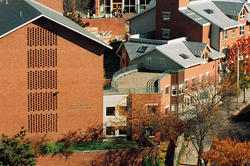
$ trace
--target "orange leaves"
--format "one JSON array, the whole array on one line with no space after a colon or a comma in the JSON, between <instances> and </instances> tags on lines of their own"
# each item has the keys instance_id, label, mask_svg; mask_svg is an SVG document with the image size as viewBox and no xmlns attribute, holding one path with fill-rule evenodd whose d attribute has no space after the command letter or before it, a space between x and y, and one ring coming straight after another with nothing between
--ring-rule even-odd
<instances>
[{"instance_id":1,"label":"orange leaves","mask_svg":"<svg viewBox=\"0 0 250 166\"><path fill-rule=\"evenodd\" d=\"M235 140L230 140L232 139L228 138L225 140L221 140L217 138L214 138L214 141L212 145L212 149L210 151L206 152L203 153L202 156L203 159L211 161L213 163L215 163L224 166L233 166L235 165L240 166L246 164L250 162L250 142L238 142L234 139Z\"/></svg>"}]
</instances>

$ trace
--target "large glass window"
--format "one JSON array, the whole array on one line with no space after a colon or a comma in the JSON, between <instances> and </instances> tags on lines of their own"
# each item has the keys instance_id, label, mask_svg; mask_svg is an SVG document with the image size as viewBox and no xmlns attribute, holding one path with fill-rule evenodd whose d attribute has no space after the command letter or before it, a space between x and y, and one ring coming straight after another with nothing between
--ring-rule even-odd
<instances>
[{"instance_id":1,"label":"large glass window","mask_svg":"<svg viewBox=\"0 0 250 166\"><path fill-rule=\"evenodd\" d=\"M115 116L115 107L106 107L106 116Z\"/></svg>"},{"instance_id":2,"label":"large glass window","mask_svg":"<svg viewBox=\"0 0 250 166\"><path fill-rule=\"evenodd\" d=\"M136 9L135 0L125 0L125 7L124 5L126 13L136 13Z\"/></svg>"},{"instance_id":3,"label":"large glass window","mask_svg":"<svg viewBox=\"0 0 250 166\"><path fill-rule=\"evenodd\" d=\"M176 96L177 94L177 85L172 85L172 96Z\"/></svg>"}]
</instances>

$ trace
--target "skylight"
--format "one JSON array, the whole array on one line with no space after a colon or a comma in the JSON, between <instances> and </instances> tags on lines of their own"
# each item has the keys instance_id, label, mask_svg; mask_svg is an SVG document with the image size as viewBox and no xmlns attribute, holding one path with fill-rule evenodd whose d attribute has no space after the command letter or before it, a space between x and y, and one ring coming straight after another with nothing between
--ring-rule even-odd
<instances>
[{"instance_id":1,"label":"skylight","mask_svg":"<svg viewBox=\"0 0 250 166\"><path fill-rule=\"evenodd\" d=\"M146 46L142 46L138 48L137 52L141 53L145 53L148 47Z\"/></svg>"},{"instance_id":2,"label":"skylight","mask_svg":"<svg viewBox=\"0 0 250 166\"><path fill-rule=\"evenodd\" d=\"M189 59L189 56L185 54L179 54L179 56L180 56L184 59Z\"/></svg>"},{"instance_id":3,"label":"skylight","mask_svg":"<svg viewBox=\"0 0 250 166\"><path fill-rule=\"evenodd\" d=\"M214 12L214 11L210 9L204 9L204 11L208 13L209 14L215 13Z\"/></svg>"}]
</instances>

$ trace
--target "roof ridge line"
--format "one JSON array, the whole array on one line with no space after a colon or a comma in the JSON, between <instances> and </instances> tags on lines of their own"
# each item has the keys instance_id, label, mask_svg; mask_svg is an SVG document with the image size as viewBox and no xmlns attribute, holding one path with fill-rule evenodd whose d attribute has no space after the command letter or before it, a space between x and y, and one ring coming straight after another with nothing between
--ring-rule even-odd
<instances>
[{"instance_id":1,"label":"roof ridge line","mask_svg":"<svg viewBox=\"0 0 250 166\"><path fill-rule=\"evenodd\" d=\"M36 1L37 0L24 0L27 1L31 1L39 5L45 7L43 8L47 8L47 9L52 11L58 14L63 15L63 13L61 13L45 5L41 3Z\"/></svg>"}]
</instances>

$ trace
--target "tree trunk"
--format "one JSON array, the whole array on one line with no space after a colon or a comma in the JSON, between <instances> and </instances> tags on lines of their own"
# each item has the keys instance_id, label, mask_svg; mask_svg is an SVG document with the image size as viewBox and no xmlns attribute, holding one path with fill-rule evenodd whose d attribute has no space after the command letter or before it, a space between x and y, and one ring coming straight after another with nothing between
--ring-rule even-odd
<instances>
[{"instance_id":1,"label":"tree trunk","mask_svg":"<svg viewBox=\"0 0 250 166\"><path fill-rule=\"evenodd\" d=\"M243 103L246 103L246 97L245 92L246 94L246 89L244 87L243 92Z\"/></svg>"},{"instance_id":2,"label":"tree trunk","mask_svg":"<svg viewBox=\"0 0 250 166\"><path fill-rule=\"evenodd\" d=\"M165 166L173 166L174 161L175 147L175 141L171 139L168 146L167 153L165 157Z\"/></svg>"},{"instance_id":3,"label":"tree trunk","mask_svg":"<svg viewBox=\"0 0 250 166\"><path fill-rule=\"evenodd\" d=\"M202 166L202 164L201 155L202 151L200 147L199 150L198 155L197 166Z\"/></svg>"}]
</instances>

